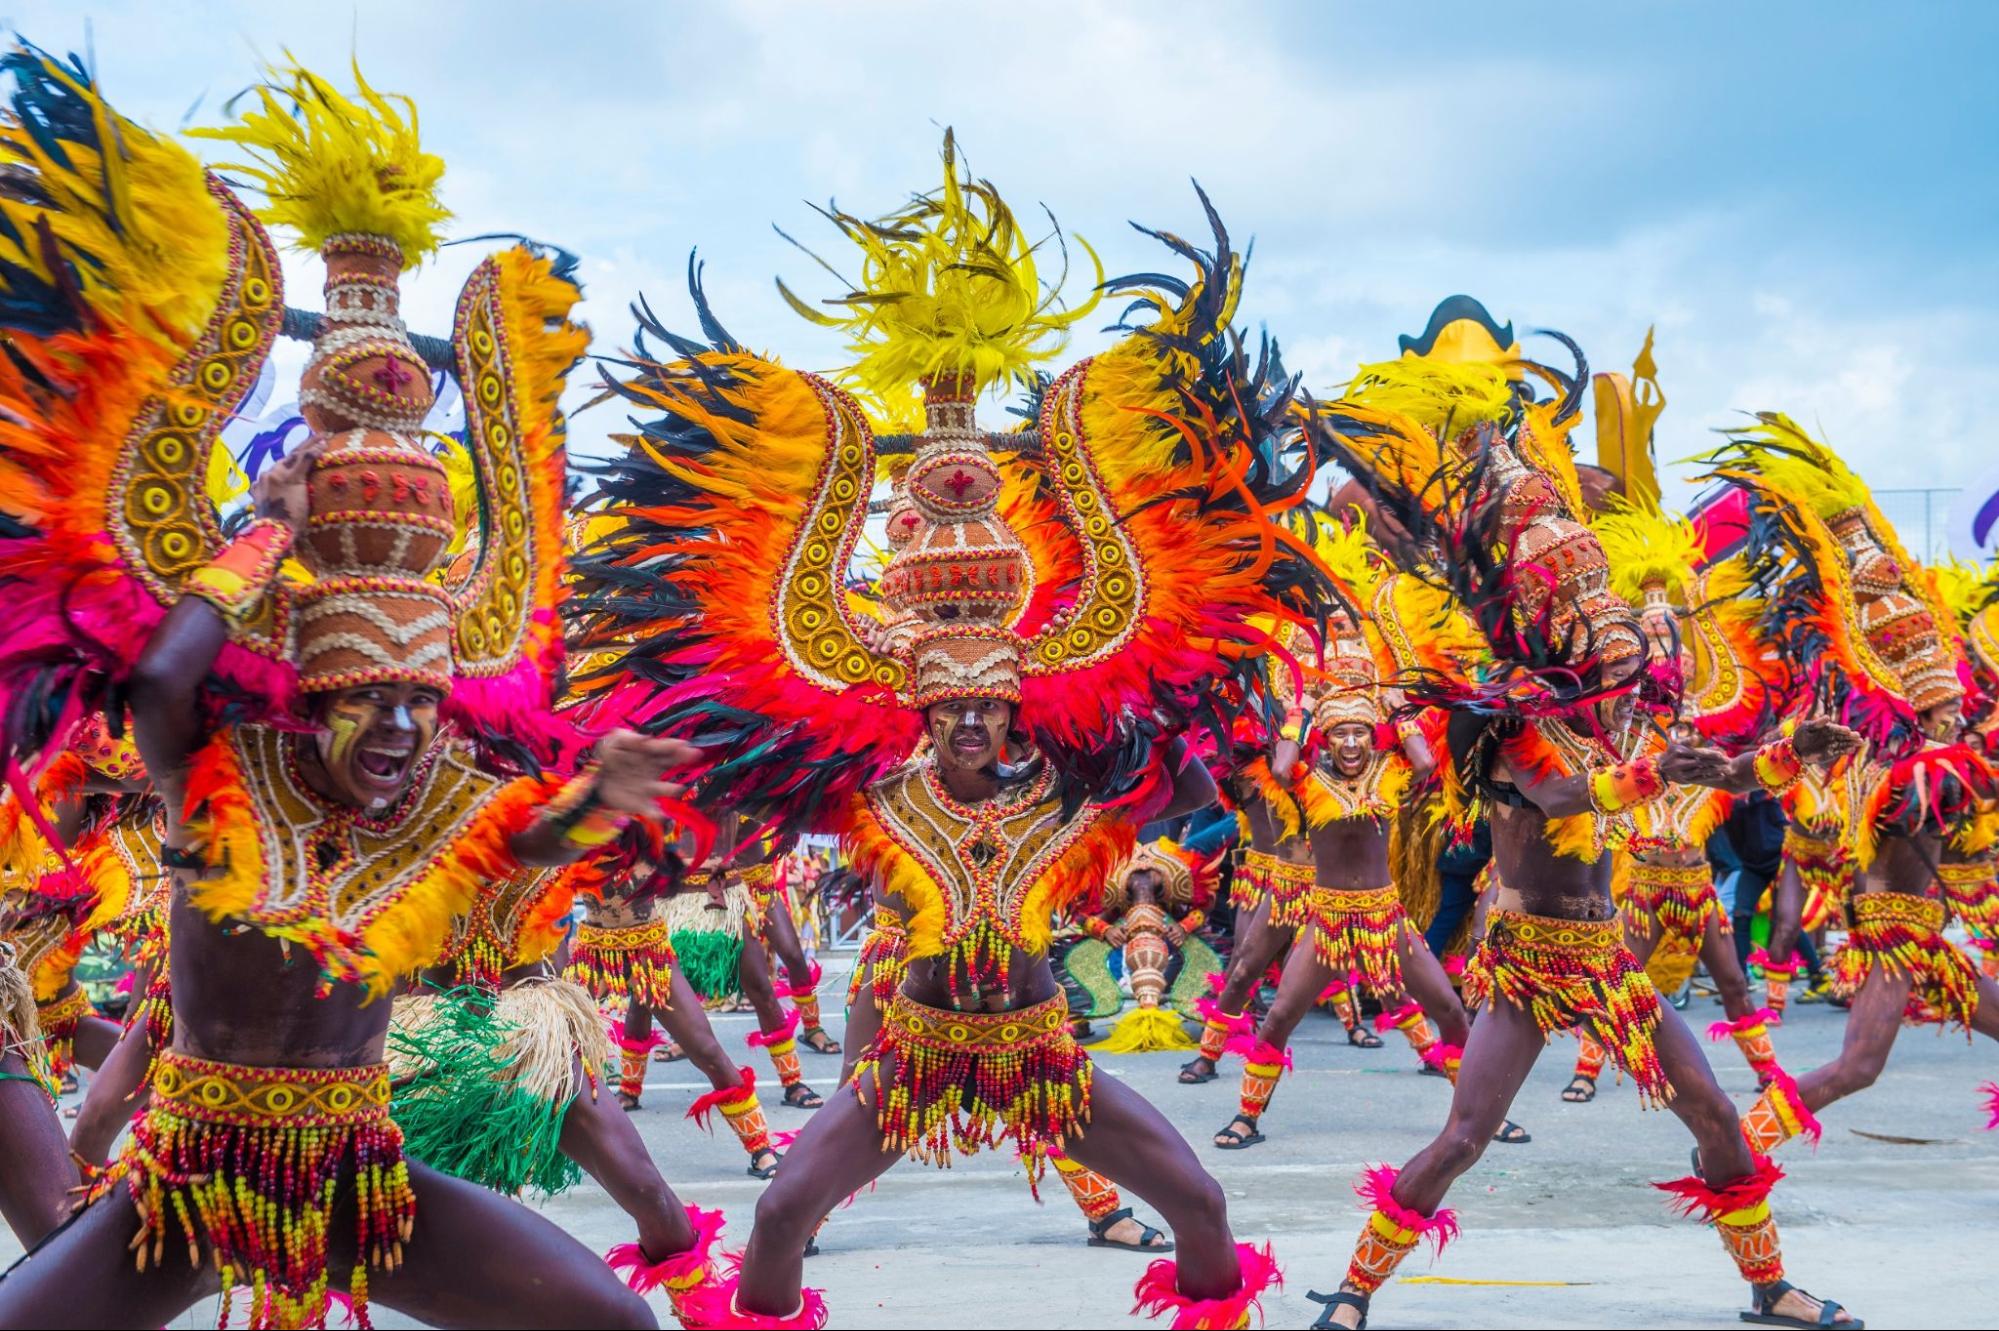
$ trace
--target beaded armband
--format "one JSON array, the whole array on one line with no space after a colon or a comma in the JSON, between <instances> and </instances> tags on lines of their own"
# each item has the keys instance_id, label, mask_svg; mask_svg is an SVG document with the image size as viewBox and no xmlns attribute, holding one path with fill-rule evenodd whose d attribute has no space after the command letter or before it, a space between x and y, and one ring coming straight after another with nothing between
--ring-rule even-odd
<instances>
[{"instance_id":1,"label":"beaded armband","mask_svg":"<svg viewBox=\"0 0 1999 1331\"><path fill-rule=\"evenodd\" d=\"M1589 794L1592 807L1599 813L1613 814L1637 805L1648 803L1664 794L1666 787L1654 761L1648 757L1597 770L1589 778Z\"/></svg>"},{"instance_id":2,"label":"beaded armband","mask_svg":"<svg viewBox=\"0 0 1999 1331\"><path fill-rule=\"evenodd\" d=\"M1179 927L1184 931L1190 934L1197 932L1206 921L1206 913L1198 908L1192 910L1179 921Z\"/></svg>"},{"instance_id":3,"label":"beaded armband","mask_svg":"<svg viewBox=\"0 0 1999 1331\"><path fill-rule=\"evenodd\" d=\"M604 809L598 797L596 770L592 768L580 772L565 783L546 807L545 815L561 834L566 844L586 850L595 849L615 839L630 821L629 816Z\"/></svg>"},{"instance_id":4,"label":"beaded armband","mask_svg":"<svg viewBox=\"0 0 1999 1331\"><path fill-rule=\"evenodd\" d=\"M296 532L291 524L261 517L251 522L207 563L187 575L182 584L183 593L201 599L215 608L233 627L251 619L292 546Z\"/></svg>"},{"instance_id":5,"label":"beaded armband","mask_svg":"<svg viewBox=\"0 0 1999 1331\"><path fill-rule=\"evenodd\" d=\"M1782 796L1802 779L1805 764L1797 752L1794 741L1788 734L1759 748L1753 757L1752 766L1754 777L1760 787L1773 796Z\"/></svg>"},{"instance_id":6,"label":"beaded armband","mask_svg":"<svg viewBox=\"0 0 1999 1331\"><path fill-rule=\"evenodd\" d=\"M1092 916L1088 918L1084 927L1091 937L1100 940L1106 936L1111 926L1101 918Z\"/></svg>"}]
</instances>

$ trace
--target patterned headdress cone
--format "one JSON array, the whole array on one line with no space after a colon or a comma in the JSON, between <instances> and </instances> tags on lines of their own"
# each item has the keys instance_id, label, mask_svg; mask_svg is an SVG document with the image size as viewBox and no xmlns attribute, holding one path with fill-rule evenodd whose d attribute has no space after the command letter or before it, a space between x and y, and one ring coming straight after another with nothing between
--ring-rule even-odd
<instances>
[{"instance_id":1,"label":"patterned headdress cone","mask_svg":"<svg viewBox=\"0 0 1999 1331\"><path fill-rule=\"evenodd\" d=\"M1527 519L1512 543L1511 562L1515 571L1519 613L1528 620L1546 614L1550 638L1556 642L1586 642L1606 667L1645 657L1648 645L1625 604L1609 588L1609 563L1599 542L1587 526L1550 509L1540 509Z\"/></svg>"},{"instance_id":2,"label":"patterned headdress cone","mask_svg":"<svg viewBox=\"0 0 1999 1331\"><path fill-rule=\"evenodd\" d=\"M1910 705L1919 712L1963 696L1964 689L1952 655L1948 650L1930 607L1919 599L1900 591L1859 601L1861 622L1869 645L1893 670Z\"/></svg>"},{"instance_id":3,"label":"patterned headdress cone","mask_svg":"<svg viewBox=\"0 0 1999 1331\"><path fill-rule=\"evenodd\" d=\"M925 383L926 426L903 482L906 500L921 517L881 577L883 601L891 614L919 622L912 641L913 705L920 707L952 698L995 697L1018 703L1023 645L1012 629L1025 606L1032 582L1030 558L996 508L1001 479L974 420L971 380L939 379Z\"/></svg>"},{"instance_id":4,"label":"patterned headdress cone","mask_svg":"<svg viewBox=\"0 0 1999 1331\"><path fill-rule=\"evenodd\" d=\"M1343 634L1329 642L1320 682L1314 691L1313 722L1323 731L1346 722L1359 722L1371 727L1380 725L1385 719L1381 704L1375 663L1363 639Z\"/></svg>"},{"instance_id":5,"label":"patterned headdress cone","mask_svg":"<svg viewBox=\"0 0 1999 1331\"><path fill-rule=\"evenodd\" d=\"M429 371L410 343L399 315L400 249L380 237L346 236L325 244L327 322L300 383L302 411L315 436L330 439L308 481L308 519L296 553L317 580L298 596L295 624L302 689L329 690L388 680L406 680L448 689L453 674L451 601L430 578L455 531L450 485L443 465L412 438L433 403Z\"/></svg>"}]
</instances>

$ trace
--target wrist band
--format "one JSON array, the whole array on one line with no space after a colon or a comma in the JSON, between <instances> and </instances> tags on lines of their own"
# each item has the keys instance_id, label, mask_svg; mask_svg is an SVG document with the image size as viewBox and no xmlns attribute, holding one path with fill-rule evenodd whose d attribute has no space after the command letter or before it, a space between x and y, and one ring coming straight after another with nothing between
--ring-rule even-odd
<instances>
[{"instance_id":1,"label":"wrist band","mask_svg":"<svg viewBox=\"0 0 1999 1331\"><path fill-rule=\"evenodd\" d=\"M1085 927L1087 932L1094 938L1102 940L1108 932L1110 927L1101 917L1090 917L1087 921Z\"/></svg>"},{"instance_id":2,"label":"wrist band","mask_svg":"<svg viewBox=\"0 0 1999 1331\"><path fill-rule=\"evenodd\" d=\"M201 599L215 608L232 626L242 624L254 616L265 594L292 546L296 530L288 523L261 517L251 522L207 563L188 574L182 584L183 593Z\"/></svg>"},{"instance_id":3,"label":"wrist band","mask_svg":"<svg viewBox=\"0 0 1999 1331\"><path fill-rule=\"evenodd\" d=\"M1308 729L1308 715L1300 708L1294 706L1287 711L1278 732L1280 739L1302 744Z\"/></svg>"},{"instance_id":4,"label":"wrist band","mask_svg":"<svg viewBox=\"0 0 1999 1331\"><path fill-rule=\"evenodd\" d=\"M591 767L577 773L558 791L545 808L544 815L567 844L584 849L593 849L613 841L630 821L629 816L604 809L598 794L596 769Z\"/></svg>"},{"instance_id":5,"label":"wrist band","mask_svg":"<svg viewBox=\"0 0 1999 1331\"><path fill-rule=\"evenodd\" d=\"M1798 783L1804 771L1804 763L1798 754L1793 739L1788 735L1759 747L1753 758L1752 767L1754 776L1759 786L1773 796L1782 796Z\"/></svg>"},{"instance_id":6,"label":"wrist band","mask_svg":"<svg viewBox=\"0 0 1999 1331\"><path fill-rule=\"evenodd\" d=\"M1592 774L1588 782L1591 804L1600 813L1611 814L1654 800L1664 793L1665 785L1652 759L1648 757L1633 762L1600 769Z\"/></svg>"},{"instance_id":7,"label":"wrist band","mask_svg":"<svg viewBox=\"0 0 1999 1331\"><path fill-rule=\"evenodd\" d=\"M1196 909L1191 911L1179 921L1179 926L1187 933L1194 933L1205 923L1206 915L1202 910Z\"/></svg>"}]
</instances>

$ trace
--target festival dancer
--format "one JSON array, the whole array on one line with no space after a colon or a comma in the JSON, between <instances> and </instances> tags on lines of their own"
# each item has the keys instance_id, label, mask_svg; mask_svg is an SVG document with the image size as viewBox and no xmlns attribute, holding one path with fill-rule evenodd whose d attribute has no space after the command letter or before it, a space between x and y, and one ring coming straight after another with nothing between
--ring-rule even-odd
<instances>
[{"instance_id":1,"label":"festival dancer","mask_svg":"<svg viewBox=\"0 0 1999 1331\"><path fill-rule=\"evenodd\" d=\"M747 1173L764 1181L774 1176L780 1156L773 1144L751 1068L734 1063L719 1041L674 952L669 923L658 915L660 900L651 887L656 867L642 860L608 874L599 891L584 898L586 916L570 949L565 976L584 987L619 1026L614 1038L619 1052L618 1104L630 1111L640 1106L648 1056L662 1041L653 1028L655 1021L713 1088L690 1108L687 1115L705 1126L718 1111L748 1155ZM688 873L674 891L707 899L709 870Z\"/></svg>"},{"instance_id":2,"label":"festival dancer","mask_svg":"<svg viewBox=\"0 0 1999 1331\"><path fill-rule=\"evenodd\" d=\"M1375 605L1383 576L1362 522L1321 531L1319 548L1344 597L1361 617L1335 611L1321 666L1309 671L1302 707L1288 715L1270 757L1270 770L1292 774L1289 791L1301 812L1314 880L1297 942L1286 961L1276 1002L1252 1035L1231 1042L1244 1061L1239 1111L1213 1138L1218 1149L1243 1149L1267 1140L1260 1123L1290 1058L1287 1042L1297 1023L1335 976L1347 976L1382 1004L1383 1024L1403 1029L1421 1059L1455 1081L1470 1031L1469 1019L1444 970L1409 921L1390 876L1389 819L1409 798L1419 775L1407 752L1419 754L1427 773L1430 752L1426 738L1413 719L1391 728L1380 680L1396 659L1363 607ZM1524 1145L1531 1137L1510 1120L1497 1128L1495 1141ZM1425 1017L1436 1019L1441 1037L1431 1035ZM1383 733L1400 736L1397 744L1383 744Z\"/></svg>"},{"instance_id":3,"label":"festival dancer","mask_svg":"<svg viewBox=\"0 0 1999 1331\"><path fill-rule=\"evenodd\" d=\"M785 983L775 988L775 997L791 1003L793 1015L784 1022L793 1030L796 1042L817 1055L841 1056L843 1047L824 1027L818 994L822 973L820 966L808 958L795 921L787 871L788 857L783 849L767 845L760 850L761 861L743 864L736 875L751 897L749 937L763 945L762 969L768 977L781 968ZM786 1082L787 1103L791 1102L790 1086L801 1083Z\"/></svg>"},{"instance_id":4,"label":"festival dancer","mask_svg":"<svg viewBox=\"0 0 1999 1331\"><path fill-rule=\"evenodd\" d=\"M1857 880L1847 904L1849 934L1832 963L1835 986L1851 1002L1841 1052L1834 1060L1799 1077L1773 1080L1741 1122L1751 1149L1765 1153L1801 1132L1817 1139L1819 1110L1874 1084L1905 1021L1945 1024L1999 1040L1999 988L1942 935L1946 907L1936 888L1938 865L1954 856L1949 841L1999 793L1999 781L1986 757L1961 739L1965 666L1948 635L1954 617L1924 572L1907 554L1861 481L1834 452L1778 413L1765 413L1713 455L1714 475L1748 490L1756 519L1751 531L1770 586L1767 627L1785 638L1807 673L1805 685L1867 733L1868 753L1848 766L1849 838ZM1741 780L1740 759L1725 768Z\"/></svg>"},{"instance_id":5,"label":"festival dancer","mask_svg":"<svg viewBox=\"0 0 1999 1331\"><path fill-rule=\"evenodd\" d=\"M126 691L139 750L168 810L174 1041L159 1053L147 1109L81 1214L0 1280L0 1324L53 1326L160 1325L218 1289L248 1285L252 1326L322 1325L336 1278L365 1324L370 1296L431 1323L515 1319L651 1326L647 1306L589 1251L525 1207L404 1158L382 1059L394 985L437 953L482 880L577 859L592 842L676 792L661 773L689 753L671 742L607 733L573 777L493 776L481 754L558 754L549 705L558 658L563 423L555 404L574 353L565 316L579 294L559 264L523 244L479 264L461 297L453 341L478 485L480 557L451 587L433 579L457 515L443 466L411 439L433 396L398 316L398 274L436 246L442 164L419 145L409 104L362 87L354 98L296 67L277 70L241 122L217 133L251 159L232 168L265 194L264 218L292 228L325 259L327 314L300 390L311 438L258 478L252 519L228 536L202 489L217 434L252 385L286 314L278 255L248 207L179 145L116 115L81 64L22 49L7 57L11 114L0 129L14 184L0 199L9 233L43 238L33 265L0 258L9 355L0 366L8 515L21 530L0 562L15 626L0 654L6 708L11 754L46 750L56 721ZM299 586L281 572L289 555L314 576Z\"/></svg>"},{"instance_id":6,"label":"festival dancer","mask_svg":"<svg viewBox=\"0 0 1999 1331\"><path fill-rule=\"evenodd\" d=\"M1167 1122L1119 1080L1093 1077L1045 958L1051 921L1128 853L1137 824L1208 803L1214 787L1174 734L1213 707L1216 680L1248 665L1261 640L1248 616L1305 617L1314 601L1310 554L1272 520L1262 495L1295 503L1302 477L1274 474L1273 416L1289 393L1229 335L1241 270L1218 228L1214 255L1168 240L1199 267L1192 284L1112 283L1153 320L1045 387L1032 437L984 435L972 409L984 388L1020 383L1094 301L1063 311L1036 275L1037 250L989 184L962 179L947 136L944 187L879 220L830 215L861 252L866 284L821 316L849 329L860 360L847 376L884 415L921 425L907 483L927 522L884 574L883 599L922 621L907 657L878 656L857 630L843 590L875 473L871 427L857 400L827 382L746 354L701 307L709 348L670 338L685 361L657 366L638 356L624 395L656 413L605 483L606 499L629 516L580 566L604 575L604 595L578 597L590 651L592 612L634 660L608 680L638 686L631 717L707 745L701 797L754 816L831 826L910 936L905 978L855 1076L806 1126L761 1202L738 1280L711 1307L715 1326L819 1326L824 1302L800 1286L805 1243L829 1209L909 1154L943 1164L958 1152L1010 1141L1033 1172L1048 1146L1141 1192L1174 1230L1178 1257L1151 1265L1139 1301L1187 1326L1239 1326L1275 1275L1269 1252L1233 1241L1221 1192ZM992 442L1039 448L1038 490L1003 493Z\"/></svg>"},{"instance_id":7,"label":"festival dancer","mask_svg":"<svg viewBox=\"0 0 1999 1331\"><path fill-rule=\"evenodd\" d=\"M1658 799L1671 781L1700 781L1707 760L1683 748L1634 760L1620 743L1659 682L1644 671L1644 630L1609 591L1604 551L1577 515L1586 510L1566 444L1587 376L1580 366L1573 378L1521 362L1562 389L1553 400L1537 401L1501 367L1417 357L1363 368L1347 398L1319 417L1327 447L1374 492L1402 529L1434 540L1454 594L1481 626L1501 668L1485 679L1410 683L1412 699L1453 707L1445 788L1461 811L1489 813L1499 887L1484 940L1466 975L1467 999L1484 1010L1472 1031L1444 1131L1402 1168L1370 1169L1358 1190L1371 1211L1338 1291L1310 1296L1325 1306L1316 1326L1361 1326L1375 1294L1424 1235L1440 1246L1457 1227L1442 1203L1451 1184L1477 1160L1553 1031L1587 1028L1652 1103L1666 1103L1699 1142L1700 1173L1662 1186L1711 1221L1754 1293L1754 1315L1797 1325L1859 1325L1845 1310L1786 1283L1768 1195L1782 1173L1742 1141L1735 1112L1686 1026L1665 1007L1624 943L1608 891L1608 845L1629 831L1629 811ZM1752 757L1765 765L1836 759L1855 738L1833 723L1813 722ZM1416 550L1392 550L1407 571L1425 567Z\"/></svg>"},{"instance_id":8,"label":"festival dancer","mask_svg":"<svg viewBox=\"0 0 1999 1331\"><path fill-rule=\"evenodd\" d=\"M1111 951L1119 952L1134 1004L1107 1036L1091 1045L1093 1055L1189 1050L1197 1047L1184 1030L1182 1011L1191 1010L1204 978L1215 966L1216 956L1198 936L1214 893L1215 866L1166 839L1139 844L1131 857L1112 874L1097 911L1083 920L1090 942L1067 952L1064 968L1095 978L1084 986L1106 993L1112 1013L1122 1004L1118 987L1107 966Z\"/></svg>"},{"instance_id":9,"label":"festival dancer","mask_svg":"<svg viewBox=\"0 0 1999 1331\"><path fill-rule=\"evenodd\" d=\"M1620 503L1591 523L1608 558L1612 590L1639 611L1652 664L1676 671L1682 688L1682 709L1673 733L1690 742L1703 741L1734 751L1752 743L1768 712L1776 668L1754 644L1754 605L1740 559L1701 570L1701 542L1691 523L1653 508ZM1625 915L1632 953L1643 967L1660 948L1696 950L1720 994L1726 1019L1710 1028L1710 1038L1731 1037L1762 1086L1781 1071L1767 1028L1773 1013L1753 1007L1728 915L1718 898L1705 850L1708 839L1727 817L1734 796L1706 786L1676 784L1637 813L1638 829L1621 850L1630 858ZM1570 1090L1585 1077L1580 1064Z\"/></svg>"},{"instance_id":10,"label":"festival dancer","mask_svg":"<svg viewBox=\"0 0 1999 1331\"><path fill-rule=\"evenodd\" d=\"M1316 877L1301 811L1289 784L1273 772L1266 752L1249 754L1230 785L1250 839L1236 870L1237 927L1229 961L1212 997L1201 1002L1204 1024L1196 1057L1180 1068L1179 1083L1192 1086L1214 1080L1229 1042L1249 1035L1256 1025L1249 1006L1272 966L1285 957L1307 923ZM1351 1045L1362 1048L1381 1048L1381 1038L1362 1025L1344 974L1334 974L1324 987ZM1281 639L1286 659L1313 650L1310 636L1290 625ZM1277 660L1271 666L1270 691L1284 697L1289 666ZM1243 729L1260 737L1264 730L1251 717Z\"/></svg>"}]
</instances>

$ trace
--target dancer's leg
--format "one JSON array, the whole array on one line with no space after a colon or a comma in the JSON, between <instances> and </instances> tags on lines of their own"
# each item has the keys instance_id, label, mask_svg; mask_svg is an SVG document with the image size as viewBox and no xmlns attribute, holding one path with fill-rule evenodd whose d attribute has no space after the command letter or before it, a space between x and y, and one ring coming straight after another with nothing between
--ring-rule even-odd
<instances>
[{"instance_id":1,"label":"dancer's leg","mask_svg":"<svg viewBox=\"0 0 1999 1331\"><path fill-rule=\"evenodd\" d=\"M1840 1053L1834 1060L1799 1077L1795 1086L1805 1105L1814 1113L1835 1101L1872 1086L1884 1068L1898 1034L1911 991L1911 982L1906 973L1892 972L1880 965L1872 968L1850 1004Z\"/></svg>"},{"instance_id":2,"label":"dancer's leg","mask_svg":"<svg viewBox=\"0 0 1999 1331\"><path fill-rule=\"evenodd\" d=\"M114 1326L163 1326L203 1298L220 1292L213 1267L188 1262L184 1246L172 1244L162 1260L139 1269L130 1246L141 1225L140 1216L122 1186L84 1210L0 1278L0 1327L98 1328Z\"/></svg>"},{"instance_id":3,"label":"dancer's leg","mask_svg":"<svg viewBox=\"0 0 1999 1331\"><path fill-rule=\"evenodd\" d=\"M408 1168L416 1200L415 1226L401 1265L392 1272L369 1271L369 1287L372 1300L435 1327L655 1327L658 1323L642 1297L630 1291L603 1260L542 1215L500 1195L411 1161ZM329 1228L341 1230L338 1213Z\"/></svg>"},{"instance_id":4,"label":"dancer's leg","mask_svg":"<svg viewBox=\"0 0 1999 1331\"><path fill-rule=\"evenodd\" d=\"M1229 1019L1239 1018L1265 972L1291 942L1293 931L1270 924L1270 902L1267 896L1256 905L1238 934L1220 992L1213 1001L1222 1017L1210 1020L1204 1030L1199 1054L1182 1068L1179 1080L1186 1085L1212 1080L1224 1044L1229 1033Z\"/></svg>"},{"instance_id":5,"label":"dancer's leg","mask_svg":"<svg viewBox=\"0 0 1999 1331\"><path fill-rule=\"evenodd\" d=\"M1202 1168L1184 1137L1144 1098L1115 1078L1097 1077L1092 1088L1091 1121L1087 1131L1069 1140L1066 1148L1072 1159L1107 1176L1154 1207L1173 1234L1178 1260L1178 1292L1195 1299L1221 1298L1238 1291L1242 1277L1235 1244L1228 1224L1226 1202L1221 1186Z\"/></svg>"},{"instance_id":6,"label":"dancer's leg","mask_svg":"<svg viewBox=\"0 0 1999 1331\"><path fill-rule=\"evenodd\" d=\"M766 1049L783 1089L783 1103L792 1108L817 1109L823 1102L819 1094L804 1082L797 1052L794 1021L788 1019L776 994L772 978L769 955L758 939L746 938L739 965L739 982L757 1017L760 1034L752 1042Z\"/></svg>"},{"instance_id":7,"label":"dancer's leg","mask_svg":"<svg viewBox=\"0 0 1999 1331\"><path fill-rule=\"evenodd\" d=\"M1261 1118L1282 1074L1286 1045L1297 1026L1332 979L1333 972L1319 960L1313 947L1294 947L1284 965L1276 997L1258 1027L1253 1048L1245 1054L1239 1111L1214 1138L1215 1146L1224 1149L1240 1149L1257 1135Z\"/></svg>"},{"instance_id":8,"label":"dancer's leg","mask_svg":"<svg viewBox=\"0 0 1999 1331\"><path fill-rule=\"evenodd\" d=\"M884 1147L874 1108L862 1102L851 1084L837 1089L820 1112L812 1116L787 1153L783 1169L758 1200L754 1227L744 1251L737 1301L742 1312L777 1317L791 1316L800 1306L805 1246L815 1230L834 1207L901 1160L902 1152Z\"/></svg>"},{"instance_id":9,"label":"dancer's leg","mask_svg":"<svg viewBox=\"0 0 1999 1331\"><path fill-rule=\"evenodd\" d=\"M78 1172L68 1153L60 1121L42 1086L30 1078L27 1064L20 1053L10 1050L0 1057L0 1215L24 1247L31 1247L55 1229L68 1211L70 1190L78 1185Z\"/></svg>"},{"instance_id":10,"label":"dancer's leg","mask_svg":"<svg viewBox=\"0 0 1999 1331\"><path fill-rule=\"evenodd\" d=\"M676 971L671 980L671 1007L657 1013L660 1023L685 1053L688 1061L706 1078L717 1093L740 1093L746 1088L741 1068L724 1051L698 998L683 975ZM728 1117L749 1155L751 1170L762 1174L777 1164L778 1156L759 1127L763 1112L758 1108L753 1115Z\"/></svg>"},{"instance_id":11,"label":"dancer's leg","mask_svg":"<svg viewBox=\"0 0 1999 1331\"><path fill-rule=\"evenodd\" d=\"M91 1080L70 1135L70 1148L83 1160L97 1167L105 1164L120 1130L145 1108L150 1096L145 1077L154 1053L150 1023L143 1014L122 1033L119 1042Z\"/></svg>"},{"instance_id":12,"label":"dancer's leg","mask_svg":"<svg viewBox=\"0 0 1999 1331\"><path fill-rule=\"evenodd\" d=\"M657 1262L693 1246L696 1236L685 1209L658 1171L630 1116L620 1110L611 1097L587 1088L572 1101L564 1117L560 1140L561 1150L610 1193L612 1199L637 1224L639 1244L650 1261Z\"/></svg>"}]
</instances>

